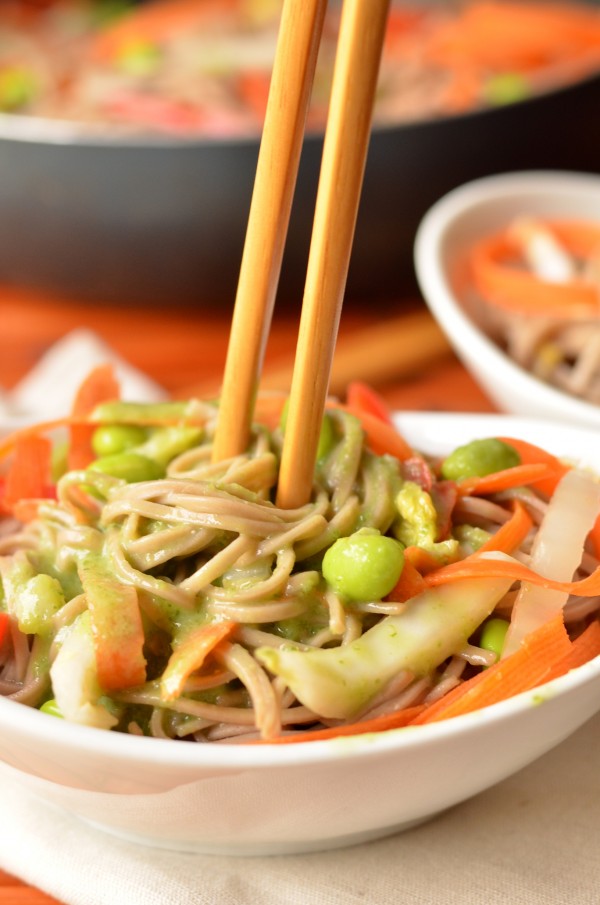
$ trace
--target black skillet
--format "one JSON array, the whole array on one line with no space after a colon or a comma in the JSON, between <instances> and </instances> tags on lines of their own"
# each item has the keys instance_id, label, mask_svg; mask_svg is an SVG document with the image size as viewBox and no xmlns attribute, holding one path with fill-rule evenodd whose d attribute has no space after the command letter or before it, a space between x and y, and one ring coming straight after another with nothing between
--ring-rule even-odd
<instances>
[{"instance_id":1,"label":"black skillet","mask_svg":"<svg viewBox=\"0 0 600 905\"><path fill-rule=\"evenodd\" d=\"M258 141L210 141L87 135L75 125L0 114L0 281L27 285L86 299L145 304L183 303L221 306L233 303L258 150ZM600 172L600 74L553 92L504 107L454 117L375 129L372 138L347 287L348 298L393 298L413 285L412 248L416 226L427 208L444 193L465 181L500 171L553 168ZM280 285L280 301L294 303L301 297L322 145L320 136L312 135L305 142Z\"/></svg>"}]
</instances>

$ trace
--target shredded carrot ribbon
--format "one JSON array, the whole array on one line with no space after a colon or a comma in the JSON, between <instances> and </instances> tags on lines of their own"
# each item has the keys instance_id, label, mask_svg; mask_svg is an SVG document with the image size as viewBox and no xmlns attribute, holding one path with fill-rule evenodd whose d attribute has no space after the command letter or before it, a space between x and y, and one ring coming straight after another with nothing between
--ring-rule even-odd
<instances>
[{"instance_id":1,"label":"shredded carrot ribbon","mask_svg":"<svg viewBox=\"0 0 600 905\"><path fill-rule=\"evenodd\" d=\"M546 463L549 469L548 476L538 481L531 482L534 487L542 493L551 498L557 485L561 479L572 466L560 461L557 457L536 445L523 440L510 437L501 437L503 441L511 445L519 453L522 464ZM600 559L600 515L589 535L589 539L594 550L596 557Z\"/></svg>"},{"instance_id":2,"label":"shredded carrot ribbon","mask_svg":"<svg viewBox=\"0 0 600 905\"><path fill-rule=\"evenodd\" d=\"M355 416L360 422L366 435L369 446L377 455L391 455L403 461L414 455L414 450L392 423L389 424L382 420L380 416L365 410L336 402L328 404L330 408L335 408Z\"/></svg>"},{"instance_id":3,"label":"shredded carrot ribbon","mask_svg":"<svg viewBox=\"0 0 600 905\"><path fill-rule=\"evenodd\" d=\"M588 576L574 581L560 581L544 577L516 560L502 554L486 553L482 554L478 552L463 560L442 567L427 574L424 579L429 587L441 585L447 582L479 577L510 578L516 581L524 581L549 589L557 590L578 596L594 596L600 594L600 566Z\"/></svg>"},{"instance_id":4,"label":"shredded carrot ribbon","mask_svg":"<svg viewBox=\"0 0 600 905\"><path fill-rule=\"evenodd\" d=\"M600 312L600 294L596 285L581 278L575 278L564 283L556 283L543 280L532 272L515 265L521 255L515 242L511 240L507 230L479 241L471 250L470 265L473 283L484 299L490 303L511 312L529 316L533 315L571 320L598 316ZM558 238L567 250L587 258L592 250L600 248L600 226L583 223L551 222L545 224Z\"/></svg>"},{"instance_id":5,"label":"shredded carrot ribbon","mask_svg":"<svg viewBox=\"0 0 600 905\"><path fill-rule=\"evenodd\" d=\"M513 509L513 513L510 519L501 526L478 550L478 554L485 552L495 551L511 553L518 548L527 536L533 525L533 520L521 502L516 500Z\"/></svg>"},{"instance_id":6,"label":"shredded carrot ribbon","mask_svg":"<svg viewBox=\"0 0 600 905\"><path fill-rule=\"evenodd\" d=\"M348 384L346 392L346 403L350 409L373 415L388 425L393 426L392 412L383 397L367 384L361 381L353 381Z\"/></svg>"},{"instance_id":7,"label":"shredded carrot ribbon","mask_svg":"<svg viewBox=\"0 0 600 905\"><path fill-rule=\"evenodd\" d=\"M427 584L421 572L411 561L410 557L405 557L403 567L399 579L391 592L387 595L386 600L396 602L403 602L411 599L427 589Z\"/></svg>"},{"instance_id":8,"label":"shredded carrot ribbon","mask_svg":"<svg viewBox=\"0 0 600 905\"><path fill-rule=\"evenodd\" d=\"M131 41L162 42L177 34L207 22L213 17L222 15L226 9L235 10L237 0L204 0L200 3L196 0L164 0L143 5L135 8L125 16L119 17L115 24L103 29L99 32L93 48L94 55L100 58L110 58Z\"/></svg>"},{"instance_id":9,"label":"shredded carrot ribbon","mask_svg":"<svg viewBox=\"0 0 600 905\"><path fill-rule=\"evenodd\" d=\"M51 442L48 438L34 434L24 436L18 439L15 446L15 454L5 479L4 486L3 506L20 520L26 523L36 516L40 499L55 497L55 493L51 478Z\"/></svg>"},{"instance_id":10,"label":"shredded carrot ribbon","mask_svg":"<svg viewBox=\"0 0 600 905\"><path fill-rule=\"evenodd\" d=\"M591 660L600 654L600 624L597 620L588 625L584 631L572 642L571 649L565 657L554 664L545 680L547 681L559 677Z\"/></svg>"},{"instance_id":11,"label":"shredded carrot ribbon","mask_svg":"<svg viewBox=\"0 0 600 905\"><path fill-rule=\"evenodd\" d=\"M551 464L543 462L537 462L518 465L498 472L483 476L475 476L462 479L457 484L457 488L460 495L486 495L500 492L517 487L537 484L541 481L551 479L557 475L562 476L564 469L558 469Z\"/></svg>"},{"instance_id":12,"label":"shredded carrot ribbon","mask_svg":"<svg viewBox=\"0 0 600 905\"><path fill-rule=\"evenodd\" d=\"M102 403L120 398L120 385L115 376L114 367L110 364L103 364L93 369L81 384L73 402L71 414L75 417L84 418L92 413L95 408ZM95 457L91 444L92 438L96 425L73 423L70 428L70 440L68 456L68 469L85 469Z\"/></svg>"},{"instance_id":13,"label":"shredded carrot ribbon","mask_svg":"<svg viewBox=\"0 0 600 905\"><path fill-rule=\"evenodd\" d=\"M499 702L536 687L549 679L555 666L560 663L567 663L572 651L573 646L566 631L561 613L525 638L521 646L516 652L458 686L415 717L410 725L421 725L462 715Z\"/></svg>"},{"instance_id":14,"label":"shredded carrot ribbon","mask_svg":"<svg viewBox=\"0 0 600 905\"><path fill-rule=\"evenodd\" d=\"M161 680L161 694L164 700L173 700L181 694L185 681L191 673L199 669L204 663L207 657L223 642L230 636L238 624L230 619L219 622L210 623L200 626L189 634L181 644L177 646L171 655Z\"/></svg>"}]
</instances>

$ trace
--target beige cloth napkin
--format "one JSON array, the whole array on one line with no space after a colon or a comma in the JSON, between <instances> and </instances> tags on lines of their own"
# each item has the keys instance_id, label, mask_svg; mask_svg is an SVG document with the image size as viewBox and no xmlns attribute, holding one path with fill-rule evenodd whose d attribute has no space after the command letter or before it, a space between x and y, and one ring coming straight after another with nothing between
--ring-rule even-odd
<instances>
[{"instance_id":1,"label":"beige cloth napkin","mask_svg":"<svg viewBox=\"0 0 600 905\"><path fill-rule=\"evenodd\" d=\"M600 714L549 754L497 786L425 824L389 838L351 848L307 855L266 858L233 858L185 854L144 847L115 838L45 804L11 782L0 781L0 866L70 905L330 905L597 905L600 899Z\"/></svg>"},{"instance_id":2,"label":"beige cloth napkin","mask_svg":"<svg viewBox=\"0 0 600 905\"><path fill-rule=\"evenodd\" d=\"M84 328L78 328L68 333L51 347L14 389L8 392L0 391L0 421L36 421L60 417L68 413L77 388L93 367L109 362L115 366L115 373L120 383L123 399L148 402L166 398L166 393L161 387L122 358L94 332Z\"/></svg>"}]
</instances>

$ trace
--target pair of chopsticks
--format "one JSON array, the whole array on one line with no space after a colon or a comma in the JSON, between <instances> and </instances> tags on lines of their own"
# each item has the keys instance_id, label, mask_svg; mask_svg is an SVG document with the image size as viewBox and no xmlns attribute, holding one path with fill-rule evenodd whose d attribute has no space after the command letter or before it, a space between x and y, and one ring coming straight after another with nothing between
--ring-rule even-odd
<instances>
[{"instance_id":1,"label":"pair of chopsticks","mask_svg":"<svg viewBox=\"0 0 600 905\"><path fill-rule=\"evenodd\" d=\"M338 330L371 129L372 112L390 0L346 0L343 5L308 262L277 493L277 505L291 509L308 502L312 489L315 460ZM271 321L301 151L305 123L326 10L326 0L285 0L283 9L228 346L213 453L215 462L239 454L247 448L253 411Z\"/></svg>"}]
</instances>

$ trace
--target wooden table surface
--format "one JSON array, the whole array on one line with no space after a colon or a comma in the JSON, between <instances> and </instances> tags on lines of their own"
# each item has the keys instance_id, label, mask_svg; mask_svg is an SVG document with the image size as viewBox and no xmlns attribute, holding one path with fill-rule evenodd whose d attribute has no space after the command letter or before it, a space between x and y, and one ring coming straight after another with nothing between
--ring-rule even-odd
<instances>
[{"instance_id":1,"label":"wooden table surface","mask_svg":"<svg viewBox=\"0 0 600 905\"><path fill-rule=\"evenodd\" d=\"M116 304L85 303L48 296L32 291L0 286L0 386L6 389L13 387L53 343L74 328L85 327L93 330L127 360L179 396L218 381L225 360L231 311L226 309L182 308L175 306L145 310ZM496 410L435 332L419 298L401 298L362 304L347 300L341 320L338 351L348 347L350 354L345 358L357 362L354 377L368 377L394 408L410 410L487 412ZM265 371L279 370L293 358L299 310L291 305L276 309L266 357ZM57 901L41 891L25 885L18 879L0 871L0 905L46 905ZM395 362L394 368L383 371L371 368L379 360L377 344L382 335L397 336L399 355L387 357ZM413 331L417 323L434 344L422 361L414 354ZM357 342L368 352L373 355L361 354Z\"/></svg>"}]
</instances>

